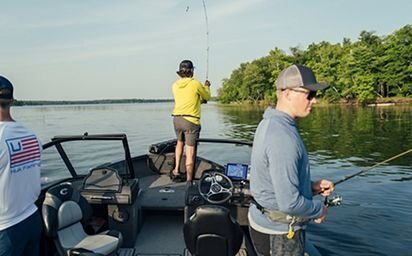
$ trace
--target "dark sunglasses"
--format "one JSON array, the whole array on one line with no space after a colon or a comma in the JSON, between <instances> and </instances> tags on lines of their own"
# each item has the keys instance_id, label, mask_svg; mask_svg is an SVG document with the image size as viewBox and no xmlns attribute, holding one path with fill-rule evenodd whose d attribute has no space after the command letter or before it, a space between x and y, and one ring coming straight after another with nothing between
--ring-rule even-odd
<instances>
[{"instance_id":1,"label":"dark sunglasses","mask_svg":"<svg viewBox=\"0 0 412 256\"><path fill-rule=\"evenodd\" d=\"M311 100L316 97L317 91L306 91L305 89L305 91L293 88L287 88L290 90L301 93L307 94L307 100Z\"/></svg>"}]
</instances>

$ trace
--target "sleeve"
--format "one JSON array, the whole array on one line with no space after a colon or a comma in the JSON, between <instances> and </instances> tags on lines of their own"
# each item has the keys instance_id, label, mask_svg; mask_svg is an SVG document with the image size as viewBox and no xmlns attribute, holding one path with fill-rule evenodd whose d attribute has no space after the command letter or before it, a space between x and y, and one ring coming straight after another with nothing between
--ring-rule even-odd
<instances>
[{"instance_id":1,"label":"sleeve","mask_svg":"<svg viewBox=\"0 0 412 256\"><path fill-rule=\"evenodd\" d=\"M300 155L297 144L292 139L282 138L282 143L271 143L267 148L267 152L269 163L269 170L276 197L277 203L280 211L293 216L297 216L311 219L320 217L322 213L322 205L321 201L314 201L303 196L301 192L301 188L303 185L299 178L299 163Z\"/></svg>"},{"instance_id":2,"label":"sleeve","mask_svg":"<svg viewBox=\"0 0 412 256\"><path fill-rule=\"evenodd\" d=\"M206 100L206 101L210 100L211 96L210 88L209 86L205 86L199 82L198 83L198 91L197 89L199 96L200 94L201 99Z\"/></svg>"}]
</instances>

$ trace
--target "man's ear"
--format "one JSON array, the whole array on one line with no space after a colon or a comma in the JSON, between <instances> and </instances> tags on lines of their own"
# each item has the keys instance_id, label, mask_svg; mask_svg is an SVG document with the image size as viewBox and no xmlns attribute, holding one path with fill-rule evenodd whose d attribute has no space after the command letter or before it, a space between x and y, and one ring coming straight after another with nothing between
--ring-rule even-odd
<instances>
[{"instance_id":1,"label":"man's ear","mask_svg":"<svg viewBox=\"0 0 412 256\"><path fill-rule=\"evenodd\" d=\"M282 91L283 95L283 97L285 97L289 102L291 99L290 92L291 91L286 89Z\"/></svg>"}]
</instances>

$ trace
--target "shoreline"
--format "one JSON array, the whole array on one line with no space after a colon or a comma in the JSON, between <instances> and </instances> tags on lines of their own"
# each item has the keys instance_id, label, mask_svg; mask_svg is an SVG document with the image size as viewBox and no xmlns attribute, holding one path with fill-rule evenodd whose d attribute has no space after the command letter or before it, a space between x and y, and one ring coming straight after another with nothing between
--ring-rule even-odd
<instances>
[{"instance_id":1,"label":"shoreline","mask_svg":"<svg viewBox=\"0 0 412 256\"><path fill-rule=\"evenodd\" d=\"M71 101L67 100L22 100L16 100L13 106L29 106L52 105L74 105L105 104L113 104L136 103L152 103L169 102L173 102L173 99L104 99L102 100L75 100ZM318 99L316 105L321 106L335 105L350 106L362 106L381 107L385 106L406 105L412 104L412 97L392 97L390 98L379 98L373 101L361 102L356 101L358 100L343 100L343 99L338 102L331 103L326 101L322 99ZM241 101L229 103L221 103L215 100L210 100L222 105L249 105L264 106L273 105L276 103L274 102L264 100L256 101Z\"/></svg>"},{"instance_id":2,"label":"shoreline","mask_svg":"<svg viewBox=\"0 0 412 256\"><path fill-rule=\"evenodd\" d=\"M412 97L409 98L393 97L391 98L380 98L373 101L361 102L354 100L343 100L343 99L338 102L328 102L322 99L318 99L316 105L319 106L330 106L334 105L347 106L359 106L382 107L386 106L405 105L412 105ZM224 105L251 105L262 106L275 105L276 101L272 102L263 100L261 101L254 101L256 102L248 101L241 101L229 103L218 103Z\"/></svg>"}]
</instances>

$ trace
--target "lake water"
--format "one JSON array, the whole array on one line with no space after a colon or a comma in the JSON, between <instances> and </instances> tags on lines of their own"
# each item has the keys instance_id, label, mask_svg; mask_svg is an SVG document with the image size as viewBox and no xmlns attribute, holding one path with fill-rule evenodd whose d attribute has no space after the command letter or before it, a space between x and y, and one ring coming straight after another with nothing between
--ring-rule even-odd
<instances>
[{"instance_id":1,"label":"lake water","mask_svg":"<svg viewBox=\"0 0 412 256\"><path fill-rule=\"evenodd\" d=\"M340 184L336 187L336 193L343 196L343 205L329 209L327 222L321 225L310 225L308 235L323 255L412 255L412 166L412 153L411 153ZM391 157L412 148L412 106L369 107L363 108L331 106L333 107L316 107L308 118L299 121L299 129L310 156L313 179L324 178L336 181ZM171 115L172 103L141 103L132 104L14 107L12 111L14 117L38 134L43 143L48 142L51 137L57 135L79 135L86 132L90 134L113 133L127 133L132 155L145 154L151 143L174 138ZM231 138L251 141L256 127L260 120L264 109L256 107L224 106L211 103L202 106L202 138Z\"/></svg>"}]
</instances>

